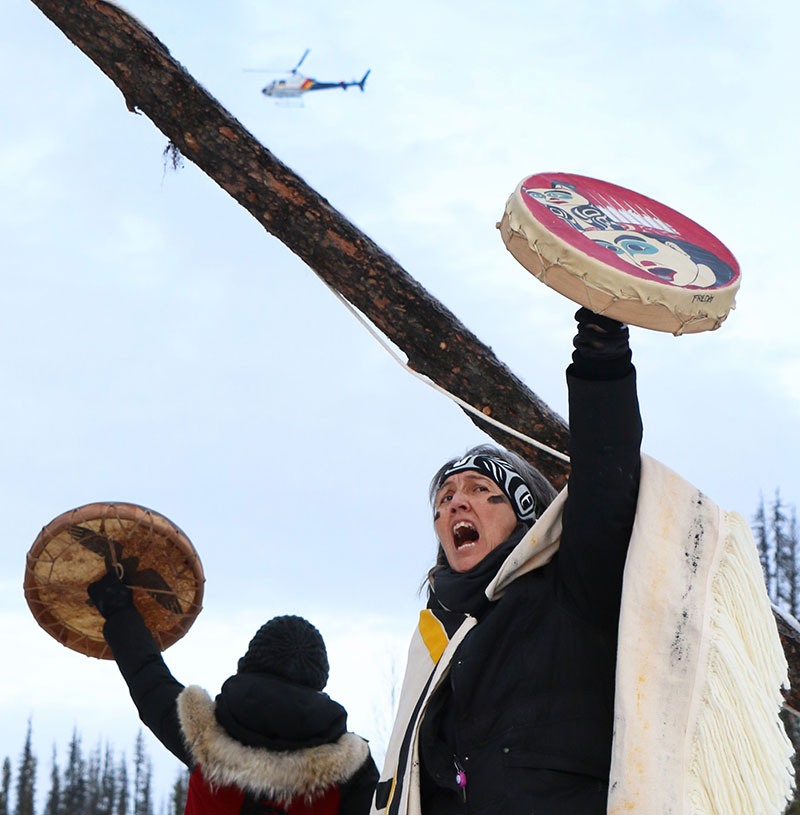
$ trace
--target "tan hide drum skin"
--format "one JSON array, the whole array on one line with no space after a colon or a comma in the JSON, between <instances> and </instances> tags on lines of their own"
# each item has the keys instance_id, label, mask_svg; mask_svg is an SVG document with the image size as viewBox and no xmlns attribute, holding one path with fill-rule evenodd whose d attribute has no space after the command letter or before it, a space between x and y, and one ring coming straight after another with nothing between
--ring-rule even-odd
<instances>
[{"instance_id":1,"label":"tan hide drum skin","mask_svg":"<svg viewBox=\"0 0 800 815\"><path fill-rule=\"evenodd\" d=\"M167 518L149 509L130 503L93 503L63 513L42 529L27 555L24 582L25 599L39 625L62 644L85 655L103 659L114 659L102 635L103 619L88 597L87 586L104 576L109 569L115 570L132 589L135 604L160 648L164 650L184 635L202 609L204 575L199 557L187 536Z\"/></svg>"},{"instance_id":2,"label":"tan hide drum skin","mask_svg":"<svg viewBox=\"0 0 800 815\"><path fill-rule=\"evenodd\" d=\"M541 281L578 304L622 322L677 335L717 329L733 308L740 280L739 265L729 250L707 230L674 210L633 191L595 179L564 173L541 173L522 180L508 200L498 230L512 255Z\"/></svg>"}]
</instances>

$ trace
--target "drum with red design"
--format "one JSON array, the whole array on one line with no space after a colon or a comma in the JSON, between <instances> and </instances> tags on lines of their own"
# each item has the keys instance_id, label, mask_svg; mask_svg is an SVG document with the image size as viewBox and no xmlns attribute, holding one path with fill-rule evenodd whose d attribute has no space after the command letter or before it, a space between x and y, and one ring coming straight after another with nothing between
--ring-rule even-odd
<instances>
[{"instance_id":1,"label":"drum with red design","mask_svg":"<svg viewBox=\"0 0 800 815\"><path fill-rule=\"evenodd\" d=\"M739 265L731 253L714 235L679 212L631 190L593 178L563 173L542 173L524 178L508 200L499 228L507 248L522 265L548 286L589 309L627 323L678 335L717 329L734 306L740 279Z\"/></svg>"}]
</instances>

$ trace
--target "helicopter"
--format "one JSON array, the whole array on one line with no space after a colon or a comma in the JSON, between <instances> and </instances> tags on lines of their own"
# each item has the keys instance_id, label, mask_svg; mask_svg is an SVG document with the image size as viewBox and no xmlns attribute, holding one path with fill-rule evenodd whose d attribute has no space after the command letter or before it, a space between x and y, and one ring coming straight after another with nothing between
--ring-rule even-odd
<instances>
[{"instance_id":1,"label":"helicopter","mask_svg":"<svg viewBox=\"0 0 800 815\"><path fill-rule=\"evenodd\" d=\"M305 92L338 88L345 90L349 87L358 86L363 93L366 80L371 71L368 69L360 81L321 82L303 75L297 70L311 51L307 48L294 68L290 70L288 79L276 79L267 84L261 91L266 97L285 98L300 97Z\"/></svg>"}]
</instances>

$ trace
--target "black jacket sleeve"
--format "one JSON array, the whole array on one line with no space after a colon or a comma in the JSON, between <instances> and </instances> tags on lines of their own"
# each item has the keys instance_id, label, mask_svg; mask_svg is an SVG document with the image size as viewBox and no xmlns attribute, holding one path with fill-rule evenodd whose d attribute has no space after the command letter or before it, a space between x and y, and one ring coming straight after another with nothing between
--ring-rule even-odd
<instances>
[{"instance_id":1,"label":"black jacket sleeve","mask_svg":"<svg viewBox=\"0 0 800 815\"><path fill-rule=\"evenodd\" d=\"M379 774L371 753L355 774L346 782L340 786L340 806L339 815L367 815L370 811L372 799L379 779Z\"/></svg>"},{"instance_id":2,"label":"black jacket sleeve","mask_svg":"<svg viewBox=\"0 0 800 815\"><path fill-rule=\"evenodd\" d=\"M563 517L563 532L558 558L559 578L570 602L583 617L602 626L616 626L622 587L622 578L638 495L642 427L636 390L636 373L631 362L630 351L626 349L623 354L612 359L593 357L576 351L568 371L571 471Z\"/></svg>"},{"instance_id":3,"label":"black jacket sleeve","mask_svg":"<svg viewBox=\"0 0 800 815\"><path fill-rule=\"evenodd\" d=\"M103 632L143 722L165 746L181 761L190 768L194 764L184 742L177 714L177 698L184 686L174 678L164 662L157 644L136 608L132 605L111 615L104 625Z\"/></svg>"}]
</instances>

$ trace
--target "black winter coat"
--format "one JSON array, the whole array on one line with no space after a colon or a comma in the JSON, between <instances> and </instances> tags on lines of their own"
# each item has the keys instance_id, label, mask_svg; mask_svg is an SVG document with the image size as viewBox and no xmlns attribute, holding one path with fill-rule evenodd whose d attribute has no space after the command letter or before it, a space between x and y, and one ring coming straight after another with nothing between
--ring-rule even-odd
<instances>
[{"instance_id":1,"label":"black winter coat","mask_svg":"<svg viewBox=\"0 0 800 815\"><path fill-rule=\"evenodd\" d=\"M420 729L421 793L423 815L605 815L613 724L616 643L623 570L637 501L642 430L632 365L617 379L592 380L575 377L575 365L568 372L570 405L571 471L559 551L550 563L516 579L498 601L487 604L454 656L448 677L430 701ZM455 781L459 769L467 775L463 791Z\"/></svg>"},{"instance_id":2,"label":"black winter coat","mask_svg":"<svg viewBox=\"0 0 800 815\"><path fill-rule=\"evenodd\" d=\"M225 682L216 702L216 719L228 736L247 747L279 752L333 743L343 734L346 720L346 710L326 696L264 674L238 674ZM110 616L106 622L103 631L143 722L166 747L191 770L196 762L185 742L178 715L178 699L185 687L174 678L164 662L158 647L135 607L131 606ZM378 775L373 759L369 756L345 782L339 784L339 815L367 815Z\"/></svg>"}]
</instances>

